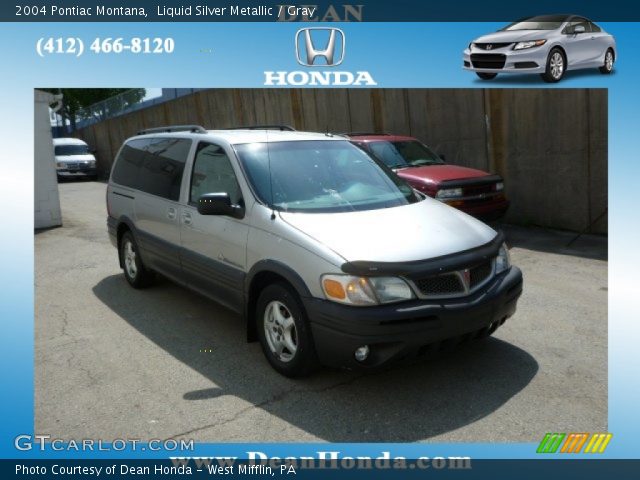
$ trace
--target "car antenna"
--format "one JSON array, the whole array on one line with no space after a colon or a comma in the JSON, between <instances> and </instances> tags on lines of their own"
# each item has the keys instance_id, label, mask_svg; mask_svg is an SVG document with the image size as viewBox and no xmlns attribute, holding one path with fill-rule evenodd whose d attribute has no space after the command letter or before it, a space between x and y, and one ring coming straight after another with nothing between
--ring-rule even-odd
<instances>
[{"instance_id":1,"label":"car antenna","mask_svg":"<svg viewBox=\"0 0 640 480\"><path fill-rule=\"evenodd\" d=\"M271 170L270 146L269 141L269 131L270 130L266 129L267 149L267 161L269 177L270 197L269 207L271 208L271 214L270 219L275 220L276 218L275 209L273 205L273 184Z\"/></svg>"}]
</instances>

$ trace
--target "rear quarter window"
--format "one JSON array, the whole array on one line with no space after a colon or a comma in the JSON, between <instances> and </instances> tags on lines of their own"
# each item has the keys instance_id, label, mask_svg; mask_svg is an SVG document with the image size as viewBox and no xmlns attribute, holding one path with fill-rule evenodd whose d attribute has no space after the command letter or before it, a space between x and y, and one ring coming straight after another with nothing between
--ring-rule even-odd
<instances>
[{"instance_id":1,"label":"rear quarter window","mask_svg":"<svg viewBox=\"0 0 640 480\"><path fill-rule=\"evenodd\" d=\"M134 139L124 145L115 163L112 178L112 182L147 193L175 201L179 199L180 189L184 168L192 142L192 140L161 137L161 138Z\"/></svg>"}]
</instances>

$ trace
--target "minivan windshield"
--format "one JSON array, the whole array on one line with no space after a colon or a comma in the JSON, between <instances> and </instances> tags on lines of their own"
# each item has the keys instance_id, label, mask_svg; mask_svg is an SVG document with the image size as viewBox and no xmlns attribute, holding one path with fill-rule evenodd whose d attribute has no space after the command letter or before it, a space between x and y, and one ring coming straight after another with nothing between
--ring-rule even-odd
<instances>
[{"instance_id":1,"label":"minivan windshield","mask_svg":"<svg viewBox=\"0 0 640 480\"><path fill-rule=\"evenodd\" d=\"M414 140L408 141L377 141L369 143L369 147L373 154L382 161L390 168L402 168L423 166L427 165L442 164L444 163L438 156L423 144Z\"/></svg>"},{"instance_id":2,"label":"minivan windshield","mask_svg":"<svg viewBox=\"0 0 640 480\"><path fill-rule=\"evenodd\" d=\"M58 156L85 155L90 153L88 145L74 144L68 145L59 145L55 146L55 155Z\"/></svg>"},{"instance_id":3,"label":"minivan windshield","mask_svg":"<svg viewBox=\"0 0 640 480\"><path fill-rule=\"evenodd\" d=\"M369 155L347 141L305 141L258 143L235 145L236 152L253 190L262 202L277 210L312 213L358 211L395 207L421 201L410 186Z\"/></svg>"}]
</instances>

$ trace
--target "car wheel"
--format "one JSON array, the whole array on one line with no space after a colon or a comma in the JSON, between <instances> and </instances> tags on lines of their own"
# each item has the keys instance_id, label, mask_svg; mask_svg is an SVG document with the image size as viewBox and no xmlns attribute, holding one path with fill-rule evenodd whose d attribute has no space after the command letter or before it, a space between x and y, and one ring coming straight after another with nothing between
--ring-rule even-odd
<instances>
[{"instance_id":1,"label":"car wheel","mask_svg":"<svg viewBox=\"0 0 640 480\"><path fill-rule=\"evenodd\" d=\"M545 73L541 74L542 77L545 82L552 83L558 82L564 75L566 68L566 60L564 55L561 50L557 48L553 48L548 55Z\"/></svg>"},{"instance_id":2,"label":"car wheel","mask_svg":"<svg viewBox=\"0 0 640 480\"><path fill-rule=\"evenodd\" d=\"M614 57L613 51L610 49L608 49L605 55L604 63L603 66L599 67L599 71L603 74L609 74L613 71Z\"/></svg>"},{"instance_id":3,"label":"car wheel","mask_svg":"<svg viewBox=\"0 0 640 480\"><path fill-rule=\"evenodd\" d=\"M490 73L480 72L476 72L477 75L480 79L485 80L489 80L494 79L497 75L497 73Z\"/></svg>"},{"instance_id":4,"label":"car wheel","mask_svg":"<svg viewBox=\"0 0 640 480\"><path fill-rule=\"evenodd\" d=\"M278 283L267 286L261 293L257 302L256 312L258 336L265 356L275 370L288 377L300 377L308 375L317 369L319 365L309 324L304 309L296 292L286 284Z\"/></svg>"},{"instance_id":5,"label":"car wheel","mask_svg":"<svg viewBox=\"0 0 640 480\"><path fill-rule=\"evenodd\" d=\"M151 284L154 276L152 272L145 267L140 256L137 244L131 232L127 231L121 238L119 252L121 261L126 279L131 286L135 288L143 288Z\"/></svg>"}]
</instances>

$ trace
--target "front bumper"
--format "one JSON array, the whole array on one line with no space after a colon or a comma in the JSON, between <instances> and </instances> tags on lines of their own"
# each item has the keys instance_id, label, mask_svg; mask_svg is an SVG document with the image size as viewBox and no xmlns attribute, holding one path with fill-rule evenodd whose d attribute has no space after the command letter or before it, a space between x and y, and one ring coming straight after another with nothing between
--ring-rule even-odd
<instances>
[{"instance_id":1,"label":"front bumper","mask_svg":"<svg viewBox=\"0 0 640 480\"><path fill-rule=\"evenodd\" d=\"M419 300L397 304L371 307L353 307L315 298L303 299L309 318L317 352L321 363L328 366L355 368L369 368L376 367L391 361L418 354L438 342L450 339L476 335L496 328L515 312L517 301L522 292L523 281L521 271L515 266L508 271L497 276L480 291L466 297L435 301ZM354 351L362 345L369 345L371 354L364 362L355 361Z\"/></svg>"},{"instance_id":2,"label":"front bumper","mask_svg":"<svg viewBox=\"0 0 640 480\"><path fill-rule=\"evenodd\" d=\"M502 199L485 203L471 204L464 204L456 207L464 212L481 220L486 221L498 220L504 216L509 207L510 203L504 196Z\"/></svg>"},{"instance_id":3,"label":"front bumper","mask_svg":"<svg viewBox=\"0 0 640 480\"><path fill-rule=\"evenodd\" d=\"M489 51L475 47L465 49L463 52L463 69L476 72L487 73L545 73L547 59L549 48L545 45L528 49L518 50L512 50L512 46L509 46Z\"/></svg>"},{"instance_id":4,"label":"front bumper","mask_svg":"<svg viewBox=\"0 0 640 480\"><path fill-rule=\"evenodd\" d=\"M89 177L93 177L97 176L97 168L86 168L73 170L61 169L57 169L56 171L58 178L68 178Z\"/></svg>"}]
</instances>

